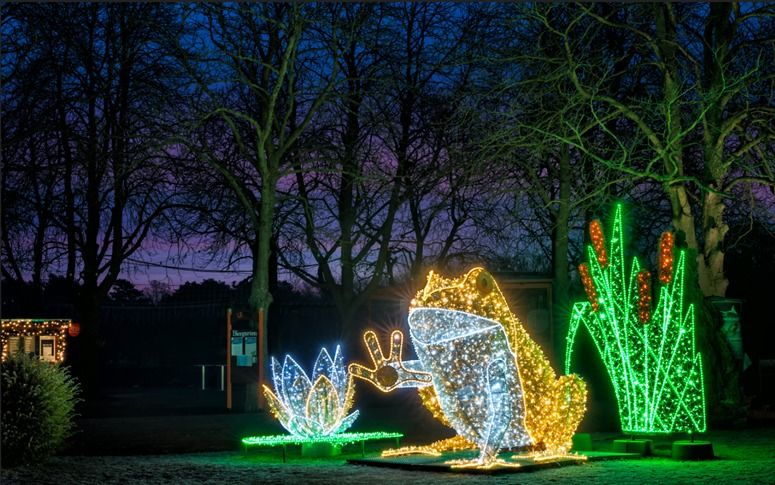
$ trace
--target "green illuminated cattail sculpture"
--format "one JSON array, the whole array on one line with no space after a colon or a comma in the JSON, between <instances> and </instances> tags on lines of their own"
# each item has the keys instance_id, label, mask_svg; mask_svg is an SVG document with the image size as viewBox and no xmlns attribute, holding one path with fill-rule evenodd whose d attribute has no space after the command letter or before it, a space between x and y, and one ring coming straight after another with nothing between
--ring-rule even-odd
<instances>
[{"instance_id":1,"label":"green illuminated cattail sculpture","mask_svg":"<svg viewBox=\"0 0 775 485\"><path fill-rule=\"evenodd\" d=\"M684 251L675 251L672 233L664 233L659 243L656 306L652 308L652 278L650 272L641 268L636 257L626 268L623 251L622 208L617 205L608 249L599 222L594 220L590 225L591 244L587 248L588 262L580 265L579 271L589 301L576 303L572 310L566 349L566 374L570 373L571 361L575 337L580 326L585 327L590 334L610 377L618 405L622 431L630 433L704 432L706 428L706 414L701 354L695 349L695 325L694 304L685 305L684 281L686 258Z\"/></svg>"}]
</instances>

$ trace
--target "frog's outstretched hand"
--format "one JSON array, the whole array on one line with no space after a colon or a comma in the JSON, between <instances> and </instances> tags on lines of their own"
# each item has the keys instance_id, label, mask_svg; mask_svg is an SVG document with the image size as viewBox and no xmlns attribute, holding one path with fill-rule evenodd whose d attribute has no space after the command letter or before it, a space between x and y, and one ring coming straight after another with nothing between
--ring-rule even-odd
<instances>
[{"instance_id":1,"label":"frog's outstretched hand","mask_svg":"<svg viewBox=\"0 0 775 485\"><path fill-rule=\"evenodd\" d=\"M385 358L380 344L376 335L373 331L367 331L363 337L375 368L369 368L356 363L350 364L348 368L351 375L370 382L383 392L389 392L398 387L422 387L431 385L432 381L431 374L423 371L419 361L402 361L403 332L396 330L391 333L389 356Z\"/></svg>"}]
</instances>

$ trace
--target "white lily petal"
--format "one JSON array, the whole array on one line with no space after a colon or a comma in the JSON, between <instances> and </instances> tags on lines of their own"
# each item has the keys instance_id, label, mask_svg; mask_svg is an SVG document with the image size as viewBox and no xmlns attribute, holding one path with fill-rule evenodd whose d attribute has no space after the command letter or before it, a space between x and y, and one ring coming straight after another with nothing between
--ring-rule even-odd
<instances>
[{"instance_id":1,"label":"white lily petal","mask_svg":"<svg viewBox=\"0 0 775 485\"><path fill-rule=\"evenodd\" d=\"M338 426L334 429L333 434L341 433L350 428L359 415L359 411L356 410L341 421Z\"/></svg>"},{"instance_id":2,"label":"white lily petal","mask_svg":"<svg viewBox=\"0 0 775 485\"><path fill-rule=\"evenodd\" d=\"M275 393L278 398L282 402L287 406L285 395L283 388L282 373L282 367L279 361L273 357L271 359L271 363L272 379Z\"/></svg>"},{"instance_id":3,"label":"white lily petal","mask_svg":"<svg viewBox=\"0 0 775 485\"><path fill-rule=\"evenodd\" d=\"M330 380L334 366L333 362L326 348L322 348L315 361L312 374L311 381L314 382L322 375L327 376Z\"/></svg>"},{"instance_id":4,"label":"white lily petal","mask_svg":"<svg viewBox=\"0 0 775 485\"><path fill-rule=\"evenodd\" d=\"M306 374L296 362L290 356L286 356L283 366L283 370L282 385L285 403L291 410L295 414L303 416L305 413L305 408L307 397L312 386L310 381Z\"/></svg>"},{"instance_id":5,"label":"white lily petal","mask_svg":"<svg viewBox=\"0 0 775 485\"><path fill-rule=\"evenodd\" d=\"M343 354L341 351L340 346L337 346L333 362L333 375L331 376L331 380L335 387L339 396L340 402L340 407L344 406L345 404L346 389L349 381L347 368L344 363Z\"/></svg>"}]
</instances>

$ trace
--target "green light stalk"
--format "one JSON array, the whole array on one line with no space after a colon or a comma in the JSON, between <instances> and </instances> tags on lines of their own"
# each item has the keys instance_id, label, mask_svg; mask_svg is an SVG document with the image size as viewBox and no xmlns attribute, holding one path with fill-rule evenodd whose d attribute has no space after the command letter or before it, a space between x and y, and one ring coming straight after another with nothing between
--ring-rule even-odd
<instances>
[{"instance_id":1,"label":"green light stalk","mask_svg":"<svg viewBox=\"0 0 775 485\"><path fill-rule=\"evenodd\" d=\"M608 372L617 401L622 430L628 433L704 432L706 428L706 408L701 354L695 349L695 313L693 304L685 305L684 283L686 258L685 251L681 251L673 268L672 238L668 238L668 249L662 244L660 256L660 271L657 306L650 314L650 280L646 282L637 258L633 258L628 274L625 267L621 204L616 206L609 252L601 257L600 244L587 246L588 257L585 286L593 302L577 302L572 309L565 357L566 374L570 373L573 348L578 329L583 326L588 330Z\"/></svg>"}]
</instances>

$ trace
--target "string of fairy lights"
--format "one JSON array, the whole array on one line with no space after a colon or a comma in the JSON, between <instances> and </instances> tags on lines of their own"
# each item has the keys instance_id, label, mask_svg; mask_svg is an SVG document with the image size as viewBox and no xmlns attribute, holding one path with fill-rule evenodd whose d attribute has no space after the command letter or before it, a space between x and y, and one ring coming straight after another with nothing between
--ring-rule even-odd
<instances>
[{"instance_id":1,"label":"string of fairy lights","mask_svg":"<svg viewBox=\"0 0 775 485\"><path fill-rule=\"evenodd\" d=\"M658 262L658 276L661 283L665 285L671 282L673 275L673 266L674 238L672 232L666 231L661 235L659 243Z\"/></svg>"},{"instance_id":2,"label":"string of fairy lights","mask_svg":"<svg viewBox=\"0 0 775 485\"><path fill-rule=\"evenodd\" d=\"M651 308L652 302L651 291L651 279L652 277L650 271L643 269L637 273L638 299L638 315L640 323L648 323L651 317Z\"/></svg>"},{"instance_id":3,"label":"string of fairy lights","mask_svg":"<svg viewBox=\"0 0 775 485\"><path fill-rule=\"evenodd\" d=\"M594 249L599 264L601 268L606 268L608 265L608 256L605 247L605 240L601 222L597 219L594 220L589 223L589 232L591 244Z\"/></svg>"},{"instance_id":4,"label":"string of fairy lights","mask_svg":"<svg viewBox=\"0 0 775 485\"><path fill-rule=\"evenodd\" d=\"M370 440L389 439L395 439L403 437L403 433L391 432L367 432L363 433L342 433L325 436L321 436L309 437L291 434L279 435L271 435L244 437L241 441L245 447L255 446L302 445L307 444L325 443L335 445L343 445Z\"/></svg>"},{"instance_id":5,"label":"string of fairy lights","mask_svg":"<svg viewBox=\"0 0 775 485\"><path fill-rule=\"evenodd\" d=\"M593 281L589 270L589 266L585 263L581 263L578 268L583 287L593 311L597 311L599 307L597 291Z\"/></svg>"},{"instance_id":6,"label":"string of fairy lights","mask_svg":"<svg viewBox=\"0 0 775 485\"><path fill-rule=\"evenodd\" d=\"M0 326L0 347L2 347L2 360L6 360L11 352L10 345L10 339L13 337L31 337L52 336L56 337L54 344L54 353L56 362L60 362L64 359L67 343L66 335L68 329L72 323L70 319L2 319Z\"/></svg>"}]
</instances>

